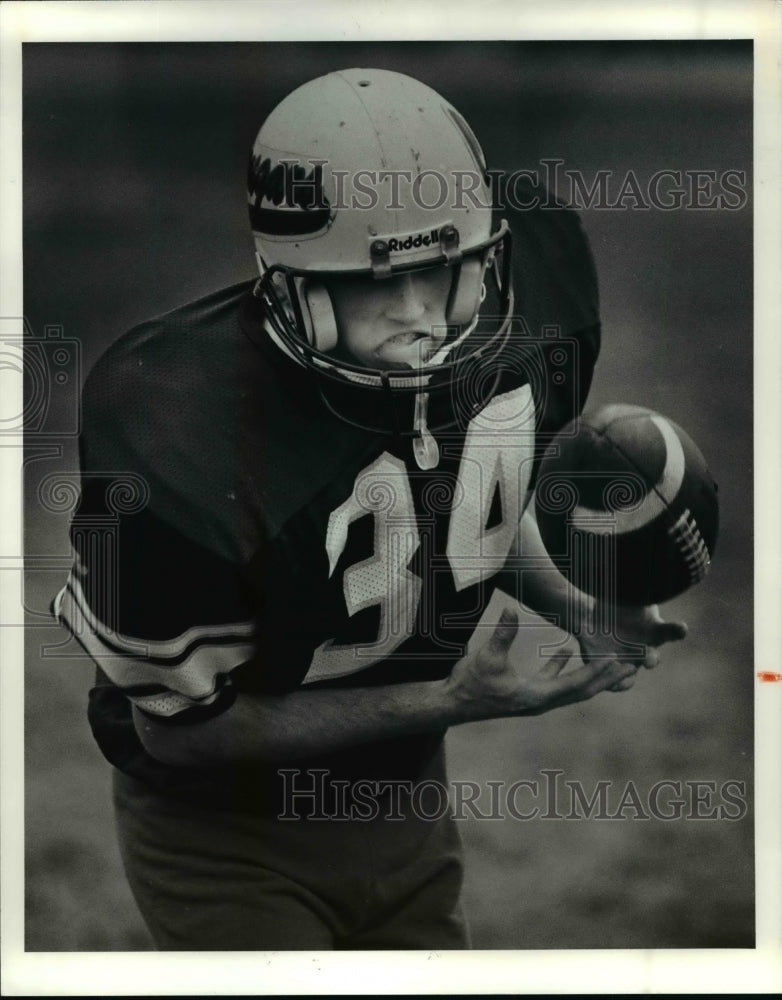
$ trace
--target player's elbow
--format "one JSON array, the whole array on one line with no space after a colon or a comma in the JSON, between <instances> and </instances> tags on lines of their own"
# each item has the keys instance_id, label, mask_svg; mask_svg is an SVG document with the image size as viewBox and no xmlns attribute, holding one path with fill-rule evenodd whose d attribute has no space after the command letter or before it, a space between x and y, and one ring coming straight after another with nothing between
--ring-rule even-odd
<instances>
[{"instance_id":1,"label":"player's elbow","mask_svg":"<svg viewBox=\"0 0 782 1000\"><path fill-rule=\"evenodd\" d=\"M198 762L195 758L192 741L188 737L189 726L169 725L158 721L134 707L133 712L133 720L136 733L145 751L156 760L169 766L182 767L195 766Z\"/></svg>"}]
</instances>

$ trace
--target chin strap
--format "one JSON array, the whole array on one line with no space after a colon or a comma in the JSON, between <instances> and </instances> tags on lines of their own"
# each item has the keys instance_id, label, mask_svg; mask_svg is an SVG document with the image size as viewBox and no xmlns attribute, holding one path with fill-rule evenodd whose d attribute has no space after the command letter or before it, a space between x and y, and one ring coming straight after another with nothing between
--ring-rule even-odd
<instances>
[{"instance_id":1,"label":"chin strap","mask_svg":"<svg viewBox=\"0 0 782 1000\"><path fill-rule=\"evenodd\" d=\"M435 438L429 430L426 422L429 398L427 393L420 393L415 397L414 428L416 435L412 440L413 452L416 462L421 470L427 471L437 467L440 458L439 447Z\"/></svg>"},{"instance_id":2,"label":"chin strap","mask_svg":"<svg viewBox=\"0 0 782 1000\"><path fill-rule=\"evenodd\" d=\"M427 415L429 398L428 393L420 393L415 397L413 452L417 464L421 470L427 471L437 467L440 457L439 447L435 438L427 426ZM444 362L448 355L466 339L477 326L478 312L457 339L444 346L432 357L424 368ZM482 303L486 295L485 284L482 288L481 301Z\"/></svg>"}]
</instances>

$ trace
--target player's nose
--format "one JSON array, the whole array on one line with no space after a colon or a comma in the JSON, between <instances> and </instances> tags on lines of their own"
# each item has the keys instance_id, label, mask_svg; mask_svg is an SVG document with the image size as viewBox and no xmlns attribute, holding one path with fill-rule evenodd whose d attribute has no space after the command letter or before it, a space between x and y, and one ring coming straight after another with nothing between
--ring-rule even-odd
<instances>
[{"instance_id":1,"label":"player's nose","mask_svg":"<svg viewBox=\"0 0 782 1000\"><path fill-rule=\"evenodd\" d=\"M403 274L392 279L388 288L388 295L385 312L386 317L398 323L410 326L423 319L427 309L425 285L413 274Z\"/></svg>"}]
</instances>

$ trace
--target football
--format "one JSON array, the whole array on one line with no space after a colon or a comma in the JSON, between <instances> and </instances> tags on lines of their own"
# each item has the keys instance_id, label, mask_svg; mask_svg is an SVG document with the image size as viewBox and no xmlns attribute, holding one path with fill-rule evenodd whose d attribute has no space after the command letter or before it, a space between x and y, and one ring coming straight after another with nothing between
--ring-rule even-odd
<instances>
[{"instance_id":1,"label":"football","mask_svg":"<svg viewBox=\"0 0 782 1000\"><path fill-rule=\"evenodd\" d=\"M566 425L546 449L539 471L535 501L537 519L543 543L556 566L577 587L601 599L627 605L656 604L673 598L703 579L709 571L718 533L718 488L698 447L678 425L658 413L640 406L613 404L584 415Z\"/></svg>"}]
</instances>

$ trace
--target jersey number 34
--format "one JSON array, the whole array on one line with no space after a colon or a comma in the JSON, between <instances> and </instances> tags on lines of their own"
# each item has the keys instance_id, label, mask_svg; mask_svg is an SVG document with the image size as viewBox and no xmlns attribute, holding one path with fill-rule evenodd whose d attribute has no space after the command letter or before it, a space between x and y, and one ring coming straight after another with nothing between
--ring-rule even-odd
<instances>
[{"instance_id":1,"label":"jersey number 34","mask_svg":"<svg viewBox=\"0 0 782 1000\"><path fill-rule=\"evenodd\" d=\"M422 600L426 600L424 581L408 568L421 543L421 532L407 470L401 460L385 452L357 475L351 495L329 516L326 549L332 574L344 549L351 522L371 513L374 523L374 554L344 571L343 586L346 609L350 617L366 607L378 606L380 613L379 635L373 643L358 645L336 645L329 639L316 649L304 683L347 675L367 668L388 657L414 633ZM516 537L531 472L535 435L534 407L529 385L495 397L468 425L456 481L447 492L435 481L423 491L430 517L439 514L449 516L445 561L457 592L484 581L503 567ZM499 523L486 527L497 493L502 514ZM442 510L445 492L450 511Z\"/></svg>"}]
</instances>

